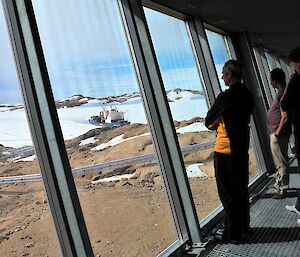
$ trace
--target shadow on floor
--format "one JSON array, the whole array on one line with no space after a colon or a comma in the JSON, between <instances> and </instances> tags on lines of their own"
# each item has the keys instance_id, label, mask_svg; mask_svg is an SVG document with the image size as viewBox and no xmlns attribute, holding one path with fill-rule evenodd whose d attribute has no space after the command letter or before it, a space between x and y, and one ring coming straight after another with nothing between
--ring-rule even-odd
<instances>
[{"instance_id":1,"label":"shadow on floor","mask_svg":"<svg viewBox=\"0 0 300 257\"><path fill-rule=\"evenodd\" d=\"M300 194L300 189L294 188L289 188L286 193L284 197L285 198L294 198L299 196ZM268 199L273 198L275 191L274 189L274 192L270 193L266 192L259 196L259 199ZM282 199L278 199L276 200L280 200Z\"/></svg>"},{"instance_id":2,"label":"shadow on floor","mask_svg":"<svg viewBox=\"0 0 300 257\"><path fill-rule=\"evenodd\" d=\"M300 227L270 228L272 227L262 228L264 227L258 228L252 228L252 233L244 238L243 239L240 243L241 244L248 244L267 243L289 242L300 240ZM296 218L295 220L295 226L296 224Z\"/></svg>"}]
</instances>

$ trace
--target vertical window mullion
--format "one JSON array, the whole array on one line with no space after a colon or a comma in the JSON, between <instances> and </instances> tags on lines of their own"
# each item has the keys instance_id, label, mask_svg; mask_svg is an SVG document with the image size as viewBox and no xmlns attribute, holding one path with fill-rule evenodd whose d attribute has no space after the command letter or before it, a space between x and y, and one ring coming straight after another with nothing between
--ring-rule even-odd
<instances>
[{"instance_id":1,"label":"vertical window mullion","mask_svg":"<svg viewBox=\"0 0 300 257\"><path fill-rule=\"evenodd\" d=\"M191 194L183 161L171 115L166 96L163 88L163 84L157 61L155 55L142 6L140 1L128 0L120 0L120 6L129 40L143 98L149 124L153 135L153 139L158 156L159 162L167 191L179 239L183 242L190 240L192 244L200 243L201 239L199 224Z\"/></svg>"},{"instance_id":2,"label":"vertical window mullion","mask_svg":"<svg viewBox=\"0 0 300 257\"><path fill-rule=\"evenodd\" d=\"M30 1L19 0L17 1L3 1L3 3L10 31L11 40L14 51L24 100L28 116L30 128L37 156L40 164L42 176L47 194L49 204L61 247L63 256L70 257L74 256L78 257L93 256L92 250L82 214L67 155L66 150L62 145L64 145L62 134L59 125L56 110L45 63L37 29L32 6Z\"/></svg>"}]
</instances>

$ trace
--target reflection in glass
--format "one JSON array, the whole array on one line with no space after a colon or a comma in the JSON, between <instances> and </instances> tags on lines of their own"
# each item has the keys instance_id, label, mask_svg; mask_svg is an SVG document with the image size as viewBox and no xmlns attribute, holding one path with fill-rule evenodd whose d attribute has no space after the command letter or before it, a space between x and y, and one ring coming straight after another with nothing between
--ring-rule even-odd
<instances>
[{"instance_id":1,"label":"reflection in glass","mask_svg":"<svg viewBox=\"0 0 300 257\"><path fill-rule=\"evenodd\" d=\"M215 32L205 29L206 32L209 44L217 73L221 87L223 91L227 89L226 85L225 85L223 80L221 79L222 75L222 69L226 61L230 60L230 55L228 50L224 36Z\"/></svg>"},{"instance_id":2,"label":"reflection in glass","mask_svg":"<svg viewBox=\"0 0 300 257\"><path fill-rule=\"evenodd\" d=\"M41 173L34 153L22 97L10 41L2 6L0 3L0 108L0 118L1 122L0 131L0 245L0 256L6 257L25 256L60 256L60 250L50 212L48 206L42 181L22 183L15 181L15 183L3 183L4 176L11 180L21 176Z\"/></svg>"},{"instance_id":3,"label":"reflection in glass","mask_svg":"<svg viewBox=\"0 0 300 257\"><path fill-rule=\"evenodd\" d=\"M208 109L205 98L203 87L196 65L188 33L185 22L175 18L144 7L145 13L163 81L165 90L170 108L182 153L197 212L199 219L203 219L207 215L220 204L216 190L212 158L213 146L215 138L215 134L205 128L203 121ZM201 144L211 142L211 147L205 150L201 148Z\"/></svg>"},{"instance_id":4,"label":"reflection in glass","mask_svg":"<svg viewBox=\"0 0 300 257\"><path fill-rule=\"evenodd\" d=\"M129 49L118 6L118 1L107 0L97 1L48 1L34 0L33 4L55 101L69 159L73 172L82 209L95 255L112 256L155 256L175 241L177 236L169 208L148 125Z\"/></svg>"}]
</instances>

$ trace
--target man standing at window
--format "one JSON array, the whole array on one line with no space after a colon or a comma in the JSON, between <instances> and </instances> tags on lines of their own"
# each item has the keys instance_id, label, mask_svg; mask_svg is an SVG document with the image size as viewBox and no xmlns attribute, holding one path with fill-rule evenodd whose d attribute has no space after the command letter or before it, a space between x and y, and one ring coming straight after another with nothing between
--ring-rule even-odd
<instances>
[{"instance_id":1,"label":"man standing at window","mask_svg":"<svg viewBox=\"0 0 300 257\"><path fill-rule=\"evenodd\" d=\"M253 95L241 81L242 73L242 68L239 62L234 60L230 60L225 63L222 73L222 79L229 88L220 94L213 105L208 112L205 122L206 127L212 130L217 130L217 136L214 151L215 149L214 163L217 186L220 199L224 207L225 215L225 229L223 234L216 238L234 243L240 241L243 234L249 232L250 226L248 181L249 177L249 154L248 156L250 127L249 128L250 118L254 105Z\"/></svg>"},{"instance_id":2,"label":"man standing at window","mask_svg":"<svg viewBox=\"0 0 300 257\"><path fill-rule=\"evenodd\" d=\"M270 146L275 166L277 171L276 176L276 181L274 186L277 190L277 194L274 195L273 198L278 199L285 197L285 193L289 186L288 161L288 147L289 139L291 132L291 127L288 121L287 112L282 111L280 107L280 102L283 96L284 90L285 92L286 82L285 73L281 69L277 68L272 70L270 74L270 81L273 88L277 89L277 94L270 107L267 114L267 122L270 138Z\"/></svg>"},{"instance_id":3,"label":"man standing at window","mask_svg":"<svg viewBox=\"0 0 300 257\"><path fill-rule=\"evenodd\" d=\"M300 103L299 99L300 93L300 46L291 51L289 56L290 64L294 67L295 73L288 84L285 95L283 97L281 102L281 106L282 110L288 112L288 116L291 121L293 125L294 130L295 144L296 155L298 162L298 169L300 164ZM287 206L286 207L287 210L295 212L300 215L300 197L299 195L296 204L297 205ZM300 224L300 218L296 221Z\"/></svg>"}]
</instances>

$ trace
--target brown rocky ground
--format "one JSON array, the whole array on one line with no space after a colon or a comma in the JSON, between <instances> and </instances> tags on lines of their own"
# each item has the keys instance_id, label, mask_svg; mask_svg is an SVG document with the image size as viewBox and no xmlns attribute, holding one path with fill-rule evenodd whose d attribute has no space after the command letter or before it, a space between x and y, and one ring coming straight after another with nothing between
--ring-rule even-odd
<instances>
[{"instance_id":1,"label":"brown rocky ground","mask_svg":"<svg viewBox=\"0 0 300 257\"><path fill-rule=\"evenodd\" d=\"M176 234L158 166L154 164L136 164L131 166L112 170L100 171L96 174L90 174L75 178L76 187L95 256L155 256L176 240ZM60 252L53 224L41 181L30 183L14 185L0 185L0 256L10 257L19 256L47 256L51 257L60 256ZM146 125L134 124L116 129L93 130L73 140L66 142L70 163L73 168L92 165L119 159L148 154L154 151L150 136L139 137L99 151L91 151L90 149L115 137L123 134L125 139L148 132ZM184 155L185 164L202 163L201 169L209 176L203 178L193 178L189 180L199 219L201 220L220 204L216 190L212 161L212 149L208 149L191 153ZM0 167L0 176L31 174L39 172L37 162L29 162L7 163ZM214 139L213 133L205 131L181 134L178 136L181 147L204 142L208 142ZM129 173L135 174L133 178L114 182L91 184L93 180L117 174L127 174ZM94 136L98 141L94 144L81 146L79 141ZM252 176L256 169L252 150L251 157L250 169ZM186 124L178 123L178 127ZM190 121L185 121L187 125Z\"/></svg>"}]
</instances>

